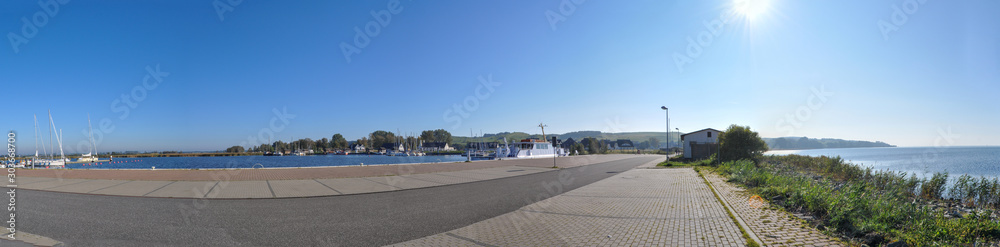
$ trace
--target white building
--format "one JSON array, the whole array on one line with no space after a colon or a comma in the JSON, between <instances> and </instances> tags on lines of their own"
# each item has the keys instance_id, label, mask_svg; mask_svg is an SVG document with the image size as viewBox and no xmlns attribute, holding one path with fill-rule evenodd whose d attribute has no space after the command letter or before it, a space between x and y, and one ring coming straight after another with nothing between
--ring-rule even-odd
<instances>
[{"instance_id":1,"label":"white building","mask_svg":"<svg viewBox=\"0 0 1000 247\"><path fill-rule=\"evenodd\" d=\"M351 147L350 147L353 151L355 153L362 153L366 151L366 149L363 145L357 144L351 144Z\"/></svg>"},{"instance_id":2,"label":"white building","mask_svg":"<svg viewBox=\"0 0 1000 247\"><path fill-rule=\"evenodd\" d=\"M426 152L443 151L454 151L455 149L445 142L425 142L419 147L420 151Z\"/></svg>"},{"instance_id":3,"label":"white building","mask_svg":"<svg viewBox=\"0 0 1000 247\"><path fill-rule=\"evenodd\" d=\"M683 142L684 158L696 158L694 159L706 158L717 152L718 148L718 136L724 132L711 128L701 130L681 135L681 139Z\"/></svg>"}]
</instances>

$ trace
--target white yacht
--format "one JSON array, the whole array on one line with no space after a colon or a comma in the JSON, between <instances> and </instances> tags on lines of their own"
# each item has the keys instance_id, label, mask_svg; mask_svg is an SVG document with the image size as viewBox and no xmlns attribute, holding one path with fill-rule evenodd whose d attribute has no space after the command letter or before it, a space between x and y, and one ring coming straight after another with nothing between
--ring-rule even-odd
<instances>
[{"instance_id":1,"label":"white yacht","mask_svg":"<svg viewBox=\"0 0 1000 247\"><path fill-rule=\"evenodd\" d=\"M391 151L387 151L386 154L388 156L409 156L411 155L407 153L402 151L398 151L390 150Z\"/></svg>"},{"instance_id":2,"label":"white yacht","mask_svg":"<svg viewBox=\"0 0 1000 247\"><path fill-rule=\"evenodd\" d=\"M495 159L520 159L543 158L551 158L559 156L565 156L568 154L561 148L555 147L550 143L542 140L534 139L524 139L518 142L508 144L505 137L504 145L497 149L494 156Z\"/></svg>"},{"instance_id":3,"label":"white yacht","mask_svg":"<svg viewBox=\"0 0 1000 247\"><path fill-rule=\"evenodd\" d=\"M92 127L89 115L88 113L88 126L90 135L91 149L87 151L89 152L87 154L83 154L80 158L77 159L78 162L96 162L99 160L96 154L96 144L94 140L93 135Z\"/></svg>"}]
</instances>

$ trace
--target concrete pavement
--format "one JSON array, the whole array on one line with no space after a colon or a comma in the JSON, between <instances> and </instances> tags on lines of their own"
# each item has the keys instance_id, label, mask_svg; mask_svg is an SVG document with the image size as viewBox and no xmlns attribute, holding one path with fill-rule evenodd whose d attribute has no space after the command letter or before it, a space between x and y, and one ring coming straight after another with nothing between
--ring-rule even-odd
<instances>
[{"instance_id":1,"label":"concrete pavement","mask_svg":"<svg viewBox=\"0 0 1000 247\"><path fill-rule=\"evenodd\" d=\"M662 160L663 156L632 156L628 158L604 162L593 162L589 165L482 181L375 193L299 198L280 198L261 200L217 200L108 196L28 190L18 190L18 229L65 242L69 246L379 246L412 240L460 228L516 210L525 206L615 175L643 164Z\"/></svg>"},{"instance_id":2,"label":"concrete pavement","mask_svg":"<svg viewBox=\"0 0 1000 247\"><path fill-rule=\"evenodd\" d=\"M553 159L531 159L529 160L485 161L465 163L439 163L375 166L268 169L188 170L19 170L15 184L22 189L101 195L175 198L240 199L311 197L370 193L414 189L473 182L518 176L556 170L552 167ZM597 156L560 157L556 163L561 168L571 167L635 157L631 155L603 155ZM254 178L271 178L275 179L251 180ZM0 185L9 186L5 179Z\"/></svg>"},{"instance_id":3,"label":"concrete pavement","mask_svg":"<svg viewBox=\"0 0 1000 247\"><path fill-rule=\"evenodd\" d=\"M746 242L739 229L702 179L690 168L670 169L632 169L600 181L524 207L512 212L461 228L410 241L399 243L392 246L744 246ZM658 160L642 166L648 167L662 160Z\"/></svg>"}]
</instances>

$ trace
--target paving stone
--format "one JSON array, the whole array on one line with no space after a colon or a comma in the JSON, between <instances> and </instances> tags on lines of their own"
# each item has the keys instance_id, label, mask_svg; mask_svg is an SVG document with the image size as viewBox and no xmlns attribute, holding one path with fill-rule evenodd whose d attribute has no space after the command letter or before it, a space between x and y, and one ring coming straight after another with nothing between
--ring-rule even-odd
<instances>
[{"instance_id":1,"label":"paving stone","mask_svg":"<svg viewBox=\"0 0 1000 247\"><path fill-rule=\"evenodd\" d=\"M727 215L724 208L691 168L679 169L639 169L631 170L560 195L549 198L524 207L519 210L451 231L397 244L395 246L632 246L743 246L745 242L737 226Z\"/></svg>"},{"instance_id":2,"label":"paving stone","mask_svg":"<svg viewBox=\"0 0 1000 247\"><path fill-rule=\"evenodd\" d=\"M47 190L51 188L69 185L86 182L92 180L86 179L52 179L48 180L34 183L22 184L17 185L19 188L30 189L43 190Z\"/></svg>"},{"instance_id":3,"label":"paving stone","mask_svg":"<svg viewBox=\"0 0 1000 247\"><path fill-rule=\"evenodd\" d=\"M171 181L130 181L130 182L107 187L95 191L89 192L92 194L113 195L136 196L144 196L171 183Z\"/></svg>"},{"instance_id":4,"label":"paving stone","mask_svg":"<svg viewBox=\"0 0 1000 247\"><path fill-rule=\"evenodd\" d=\"M228 198L232 199L239 198L274 198L275 196L270 188L269 181L220 181L213 190L206 194L206 198Z\"/></svg>"},{"instance_id":5,"label":"paving stone","mask_svg":"<svg viewBox=\"0 0 1000 247\"><path fill-rule=\"evenodd\" d=\"M48 190L59 192L86 193L118 185L129 182L131 182L126 180L91 180L81 183L74 183L66 185L48 188Z\"/></svg>"},{"instance_id":6,"label":"paving stone","mask_svg":"<svg viewBox=\"0 0 1000 247\"><path fill-rule=\"evenodd\" d=\"M379 183L362 178L341 178L339 179L317 179L317 181L327 186L344 194L350 194L367 193L398 190L400 189L386 184Z\"/></svg>"},{"instance_id":7,"label":"paving stone","mask_svg":"<svg viewBox=\"0 0 1000 247\"><path fill-rule=\"evenodd\" d=\"M316 196L339 195L341 193L315 180L269 180L271 187L277 197L301 197Z\"/></svg>"},{"instance_id":8,"label":"paving stone","mask_svg":"<svg viewBox=\"0 0 1000 247\"><path fill-rule=\"evenodd\" d=\"M445 185L441 183L422 180L410 178L403 176L384 176L382 177L370 177L365 179L397 188L402 189L407 189L422 188L427 187Z\"/></svg>"},{"instance_id":9,"label":"paving stone","mask_svg":"<svg viewBox=\"0 0 1000 247\"><path fill-rule=\"evenodd\" d=\"M156 197L189 198L204 198L206 194L210 193L218 183L217 181L177 181L168 184L163 187L149 193L143 196Z\"/></svg>"}]
</instances>

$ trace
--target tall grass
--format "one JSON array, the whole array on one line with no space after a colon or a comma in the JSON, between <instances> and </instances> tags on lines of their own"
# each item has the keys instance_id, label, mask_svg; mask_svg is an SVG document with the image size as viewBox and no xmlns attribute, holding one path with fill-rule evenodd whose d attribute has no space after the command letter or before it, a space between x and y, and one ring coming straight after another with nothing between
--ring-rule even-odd
<instances>
[{"instance_id":1,"label":"tall grass","mask_svg":"<svg viewBox=\"0 0 1000 247\"><path fill-rule=\"evenodd\" d=\"M913 245L950 245L983 242L995 242L1000 240L1000 223L990 218L991 211L978 211L960 218L949 218L943 210L937 210L921 201L944 199L948 180L948 173L936 173L930 178L919 178L915 175L901 172L881 171L846 163L839 157L814 157L790 155L762 157L759 164L749 161L726 162L718 166L715 170L729 177L730 181L745 185L753 191L792 211L806 212L820 219L822 226L851 238L860 239L870 245L885 244L880 239L901 240ZM1000 203L1000 185L996 179L979 178L963 175L958 178L948 191L949 196L968 206L995 209Z\"/></svg>"}]
</instances>

